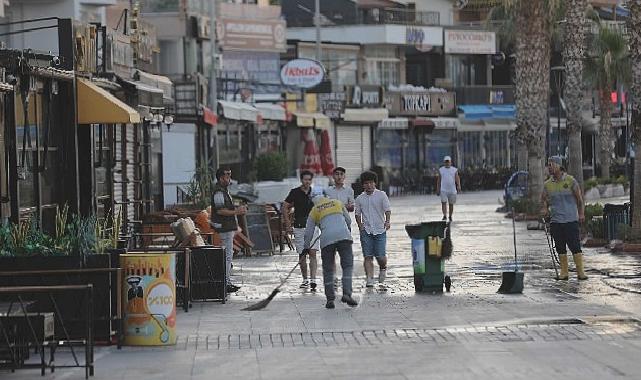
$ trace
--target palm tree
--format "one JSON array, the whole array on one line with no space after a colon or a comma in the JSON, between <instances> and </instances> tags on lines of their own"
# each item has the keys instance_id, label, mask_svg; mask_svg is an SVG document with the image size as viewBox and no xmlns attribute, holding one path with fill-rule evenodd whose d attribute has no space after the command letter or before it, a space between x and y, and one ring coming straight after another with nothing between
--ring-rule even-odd
<instances>
[{"instance_id":1,"label":"palm tree","mask_svg":"<svg viewBox=\"0 0 641 380\"><path fill-rule=\"evenodd\" d=\"M614 30L599 24L599 32L591 47L592 54L585 60L585 73L587 81L597 89L600 109L600 126L599 130L601 178L609 178L613 138L611 117L612 111L611 93L617 83L625 83L629 77L629 62L627 41L623 35Z\"/></svg>"},{"instance_id":2,"label":"palm tree","mask_svg":"<svg viewBox=\"0 0 641 380\"><path fill-rule=\"evenodd\" d=\"M538 203L543 185L543 173L545 158L545 140L548 121L547 111L549 102L550 63L553 22L562 4L560 0L501 0L499 5L505 7L508 13L512 12L516 21L515 35L516 56L515 77L517 120L516 139L518 156L520 164L527 159L527 168L529 177L528 198L531 202Z\"/></svg>"},{"instance_id":3,"label":"palm tree","mask_svg":"<svg viewBox=\"0 0 641 380\"><path fill-rule=\"evenodd\" d=\"M548 115L550 71L551 37L550 29L551 11L556 2L543 0L521 0L516 3L517 20L516 53L517 58L515 71L516 83L517 135L518 149L527 149L528 167L528 199L534 203L538 203L543 185L543 173L545 158L545 141Z\"/></svg>"},{"instance_id":4,"label":"palm tree","mask_svg":"<svg viewBox=\"0 0 641 380\"><path fill-rule=\"evenodd\" d=\"M564 92L566 105L566 128L568 135L568 171L581 185L583 184L582 143L581 135L582 131L582 107L584 91L583 82L583 61L585 53L586 33L585 27L586 21L587 0L567 0L565 6L565 24L563 40L563 59L565 70Z\"/></svg>"},{"instance_id":5,"label":"palm tree","mask_svg":"<svg viewBox=\"0 0 641 380\"><path fill-rule=\"evenodd\" d=\"M635 235L641 236L641 128L641 21L641 0L627 0L627 6L630 12L627 23L628 39L630 48L631 68L631 78L630 95L632 115L631 123L632 133L632 141L635 146L634 175L633 200L632 225L632 229Z\"/></svg>"}]
</instances>

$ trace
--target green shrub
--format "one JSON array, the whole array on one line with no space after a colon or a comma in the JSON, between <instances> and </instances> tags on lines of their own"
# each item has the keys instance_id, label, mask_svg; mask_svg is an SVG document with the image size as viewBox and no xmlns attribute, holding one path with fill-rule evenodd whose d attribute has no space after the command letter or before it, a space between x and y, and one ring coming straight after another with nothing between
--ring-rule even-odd
<instances>
[{"instance_id":1,"label":"green shrub","mask_svg":"<svg viewBox=\"0 0 641 380\"><path fill-rule=\"evenodd\" d=\"M612 178L599 178L598 180L598 184L601 185L606 185L614 183Z\"/></svg>"},{"instance_id":2,"label":"green shrub","mask_svg":"<svg viewBox=\"0 0 641 380\"><path fill-rule=\"evenodd\" d=\"M270 152L256 157L254 164L254 167L256 171L256 177L258 181L267 181L265 180L279 181L283 180L287 174L287 160L285 154L280 152Z\"/></svg>"},{"instance_id":3,"label":"green shrub","mask_svg":"<svg viewBox=\"0 0 641 380\"><path fill-rule=\"evenodd\" d=\"M511 201L509 207L514 209L515 213L524 213L528 215L535 215L539 213L541 206L539 202L533 202L528 199L526 197Z\"/></svg>"},{"instance_id":4,"label":"green shrub","mask_svg":"<svg viewBox=\"0 0 641 380\"><path fill-rule=\"evenodd\" d=\"M601 204L597 203L595 204L587 204L585 207L585 217L586 221L590 221L595 216L603 216L603 207Z\"/></svg>"},{"instance_id":5,"label":"green shrub","mask_svg":"<svg viewBox=\"0 0 641 380\"><path fill-rule=\"evenodd\" d=\"M584 182L585 190L586 191L590 190L590 189L594 188L599 184L597 179L593 177Z\"/></svg>"},{"instance_id":6,"label":"green shrub","mask_svg":"<svg viewBox=\"0 0 641 380\"><path fill-rule=\"evenodd\" d=\"M629 186L629 181L624 175L620 175L612 182L615 184L619 184L624 186L624 188L628 188Z\"/></svg>"},{"instance_id":7,"label":"green shrub","mask_svg":"<svg viewBox=\"0 0 641 380\"><path fill-rule=\"evenodd\" d=\"M586 225L586 229L587 231L593 238L598 239L603 239L604 237L604 228L603 219L601 218L594 218L592 219L585 219L587 220Z\"/></svg>"}]
</instances>

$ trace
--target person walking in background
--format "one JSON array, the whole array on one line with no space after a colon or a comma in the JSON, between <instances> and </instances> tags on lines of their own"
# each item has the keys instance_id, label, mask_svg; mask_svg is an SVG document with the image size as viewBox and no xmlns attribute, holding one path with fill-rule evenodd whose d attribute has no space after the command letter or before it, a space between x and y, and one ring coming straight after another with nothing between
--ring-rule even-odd
<instances>
[{"instance_id":1,"label":"person walking in background","mask_svg":"<svg viewBox=\"0 0 641 380\"><path fill-rule=\"evenodd\" d=\"M304 244L305 228L307 223L307 219L313 206L312 197L312 187L313 173L306 170L300 173L301 186L295 188L290 191L284 202L284 210L283 214L285 226L289 232L294 234L294 241L298 254L303 281L299 288L310 288L314 291L317 286L316 281L317 263L316 252L320 250L320 244L317 239L316 244L309 250L308 255L301 255L304 248ZM290 220L289 216L292 206L294 209L294 219L293 224ZM309 256L309 272L307 264L307 256Z\"/></svg>"},{"instance_id":2,"label":"person walking in background","mask_svg":"<svg viewBox=\"0 0 641 380\"><path fill-rule=\"evenodd\" d=\"M326 308L331 309L335 308L334 302L335 298L335 285L333 280L335 271L335 256L338 251L342 270L342 296L341 301L353 307L358 304L352 297L352 283L353 261L351 226L351 220L348 212L340 200L330 199L325 195L320 194L313 197L314 206L311 211L307 220L305 232L305 253L308 251L317 228L321 230L320 240L324 287L327 301Z\"/></svg>"},{"instance_id":3,"label":"person walking in background","mask_svg":"<svg viewBox=\"0 0 641 380\"><path fill-rule=\"evenodd\" d=\"M336 199L342 202L342 203L346 208L348 212L353 212L355 199L354 198L354 190L350 187L345 185L345 178L346 170L342 167L336 167L333 171L334 186L329 187L324 191L328 198L332 199Z\"/></svg>"},{"instance_id":4,"label":"person walking in background","mask_svg":"<svg viewBox=\"0 0 641 380\"><path fill-rule=\"evenodd\" d=\"M451 157L446 155L443 160L444 164L439 170L436 186L437 196L440 196L441 200L443 216L442 220L447 220L448 216L448 203L449 205L449 221L452 222L452 216L458 193L461 191L460 178L456 167L452 166Z\"/></svg>"},{"instance_id":5,"label":"person walking in background","mask_svg":"<svg viewBox=\"0 0 641 380\"><path fill-rule=\"evenodd\" d=\"M548 161L548 171L551 177L545 181L541 198L542 208L541 213L544 218L550 217L550 232L554 240L559 259L561 270L557 280L568 280L568 261L566 245L571 250L576 267L578 280L585 280L589 277L585 276L582 251L580 243L580 224L585 221L583 197L580 186L575 179L564 171L561 156L551 156Z\"/></svg>"},{"instance_id":6,"label":"person walking in background","mask_svg":"<svg viewBox=\"0 0 641 380\"><path fill-rule=\"evenodd\" d=\"M219 168L215 174L217 182L214 186L212 194L212 203L211 224L214 229L219 235L225 248L226 260L226 286L228 292L237 292L241 287L232 284L230 280L233 256L233 247L234 235L238 228L236 215L244 215L247 211L244 206L236 206L234 205L228 188L232 181L231 176L231 170L226 168Z\"/></svg>"},{"instance_id":7,"label":"person walking in background","mask_svg":"<svg viewBox=\"0 0 641 380\"><path fill-rule=\"evenodd\" d=\"M374 266L373 261L375 257L379 267L378 283L384 283L386 276L387 263L386 252L386 231L390 229L391 206L387 194L375 188L378 180L376 173L369 171L365 171L361 176L361 181L364 191L355 199L355 218L360 231L360 237L364 258L364 267L366 275L366 287L373 287L375 282L374 279Z\"/></svg>"}]
</instances>

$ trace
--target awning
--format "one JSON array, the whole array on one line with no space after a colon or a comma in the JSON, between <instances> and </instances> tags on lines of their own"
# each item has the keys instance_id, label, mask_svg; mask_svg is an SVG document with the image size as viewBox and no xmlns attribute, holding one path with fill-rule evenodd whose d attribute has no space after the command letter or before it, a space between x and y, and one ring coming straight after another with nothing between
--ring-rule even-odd
<instances>
[{"instance_id":1,"label":"awning","mask_svg":"<svg viewBox=\"0 0 641 380\"><path fill-rule=\"evenodd\" d=\"M435 123L431 120L433 119L422 117L417 117L409 120L411 126L417 128L415 127L425 128L423 129L429 132L427 133L431 133L435 126Z\"/></svg>"},{"instance_id":2,"label":"awning","mask_svg":"<svg viewBox=\"0 0 641 380\"><path fill-rule=\"evenodd\" d=\"M315 127L321 129L329 129L331 125L331 120L326 115L319 113L313 113L295 112L294 115L296 118L296 124L300 127Z\"/></svg>"},{"instance_id":3,"label":"awning","mask_svg":"<svg viewBox=\"0 0 641 380\"><path fill-rule=\"evenodd\" d=\"M138 105L139 105L157 108L162 108L165 106L164 101L164 93L162 89L140 82L134 81L122 80L125 84L135 89L137 98L136 100Z\"/></svg>"},{"instance_id":4,"label":"awning","mask_svg":"<svg viewBox=\"0 0 641 380\"><path fill-rule=\"evenodd\" d=\"M120 100L110 93L87 80L79 78L77 82L77 92L78 124L109 124L132 123L140 123L140 115L132 108Z\"/></svg>"},{"instance_id":5,"label":"awning","mask_svg":"<svg viewBox=\"0 0 641 380\"><path fill-rule=\"evenodd\" d=\"M152 74L139 70L134 73L134 79L146 85L160 89L163 93L163 99L166 105L167 103L172 104L173 102L173 84L169 78L165 76Z\"/></svg>"},{"instance_id":6,"label":"awning","mask_svg":"<svg viewBox=\"0 0 641 380\"><path fill-rule=\"evenodd\" d=\"M495 118L500 119L511 119L515 118L516 109L514 105L461 105L457 108L465 114L463 116L465 120L479 120Z\"/></svg>"},{"instance_id":7,"label":"awning","mask_svg":"<svg viewBox=\"0 0 641 380\"><path fill-rule=\"evenodd\" d=\"M431 119L433 121L435 125L435 129L457 129L458 125L460 124L458 118L450 117L436 117Z\"/></svg>"},{"instance_id":8,"label":"awning","mask_svg":"<svg viewBox=\"0 0 641 380\"><path fill-rule=\"evenodd\" d=\"M203 106L202 105L203 121L204 123L209 125L213 127L217 124L217 116L215 112L207 107Z\"/></svg>"},{"instance_id":9,"label":"awning","mask_svg":"<svg viewBox=\"0 0 641 380\"><path fill-rule=\"evenodd\" d=\"M407 129L409 124L409 122L407 118L386 118L380 122L378 127L379 129L396 130L400 130Z\"/></svg>"},{"instance_id":10,"label":"awning","mask_svg":"<svg viewBox=\"0 0 641 380\"><path fill-rule=\"evenodd\" d=\"M258 117L258 110L254 107L248 104L240 102L235 102L219 100L218 104L222 109L222 114L224 118L235 120L243 120L252 122L256 122Z\"/></svg>"},{"instance_id":11,"label":"awning","mask_svg":"<svg viewBox=\"0 0 641 380\"><path fill-rule=\"evenodd\" d=\"M347 108L343 114L341 114L341 118L346 122L354 122L377 123L387 118L388 118L389 112L386 108L374 108L352 109Z\"/></svg>"},{"instance_id":12,"label":"awning","mask_svg":"<svg viewBox=\"0 0 641 380\"><path fill-rule=\"evenodd\" d=\"M262 118L267 120L271 120L286 121L287 117L285 108L281 106L276 104L262 103L257 103L255 106L258 110Z\"/></svg>"}]
</instances>

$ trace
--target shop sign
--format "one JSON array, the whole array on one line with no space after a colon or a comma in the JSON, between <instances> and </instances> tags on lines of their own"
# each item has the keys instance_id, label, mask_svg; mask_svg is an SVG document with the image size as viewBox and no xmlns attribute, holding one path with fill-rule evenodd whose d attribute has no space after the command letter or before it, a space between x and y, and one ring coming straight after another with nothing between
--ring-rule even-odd
<instances>
[{"instance_id":1,"label":"shop sign","mask_svg":"<svg viewBox=\"0 0 641 380\"><path fill-rule=\"evenodd\" d=\"M376 108L381 106L383 97L382 86L364 85L361 86L358 85L354 86L346 86L346 92L349 96L347 102L347 106L357 108Z\"/></svg>"},{"instance_id":2,"label":"shop sign","mask_svg":"<svg viewBox=\"0 0 641 380\"><path fill-rule=\"evenodd\" d=\"M393 116L441 116L452 115L455 109L455 96L453 92L436 92L423 91L419 92L385 92L384 105L389 110L389 114Z\"/></svg>"},{"instance_id":3,"label":"shop sign","mask_svg":"<svg viewBox=\"0 0 641 380\"><path fill-rule=\"evenodd\" d=\"M223 50L260 51L286 52L286 36L285 34L286 24L284 20L239 19L224 18L216 23L216 34L220 45Z\"/></svg>"},{"instance_id":4,"label":"shop sign","mask_svg":"<svg viewBox=\"0 0 641 380\"><path fill-rule=\"evenodd\" d=\"M309 59L301 58L292 60L283 66L281 70L281 80L284 85L305 88L311 88L321 83L324 77L325 72L324 68L320 62Z\"/></svg>"},{"instance_id":5,"label":"shop sign","mask_svg":"<svg viewBox=\"0 0 641 380\"><path fill-rule=\"evenodd\" d=\"M445 54L496 54L496 38L494 32L469 30L468 30L445 30L444 38L445 50Z\"/></svg>"},{"instance_id":6,"label":"shop sign","mask_svg":"<svg viewBox=\"0 0 641 380\"><path fill-rule=\"evenodd\" d=\"M342 112L344 112L347 97L345 92L333 92L331 93L321 93L317 94L320 111L325 115L331 119L339 119Z\"/></svg>"},{"instance_id":7,"label":"shop sign","mask_svg":"<svg viewBox=\"0 0 641 380\"><path fill-rule=\"evenodd\" d=\"M80 72L95 72L97 63L96 61L97 57L96 50L97 46L96 41L97 34L95 25L90 25L79 23L74 23L75 45L75 57L76 55L75 69Z\"/></svg>"}]
</instances>

